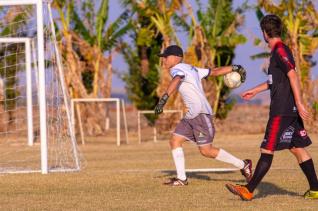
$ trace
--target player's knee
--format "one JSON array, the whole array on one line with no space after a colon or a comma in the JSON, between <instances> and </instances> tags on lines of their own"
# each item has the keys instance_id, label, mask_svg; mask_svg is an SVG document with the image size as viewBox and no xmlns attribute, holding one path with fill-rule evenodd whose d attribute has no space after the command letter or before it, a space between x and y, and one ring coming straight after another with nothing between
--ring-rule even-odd
<instances>
[{"instance_id":1,"label":"player's knee","mask_svg":"<svg viewBox=\"0 0 318 211\"><path fill-rule=\"evenodd\" d=\"M290 149L289 149L292 154L298 158L296 159L300 159L304 154L307 154L303 148L292 148Z\"/></svg>"},{"instance_id":2,"label":"player's knee","mask_svg":"<svg viewBox=\"0 0 318 211\"><path fill-rule=\"evenodd\" d=\"M208 150L204 149L200 149L201 156L202 155L206 157L209 155L209 154Z\"/></svg>"},{"instance_id":3,"label":"player's knee","mask_svg":"<svg viewBox=\"0 0 318 211\"><path fill-rule=\"evenodd\" d=\"M174 148L182 147L182 143L177 139L174 137L172 137L169 142L171 149L176 149Z\"/></svg>"},{"instance_id":4,"label":"player's knee","mask_svg":"<svg viewBox=\"0 0 318 211\"><path fill-rule=\"evenodd\" d=\"M212 152L210 148L200 148L199 150L201 154L202 155L206 157L214 158L215 157Z\"/></svg>"},{"instance_id":5,"label":"player's knee","mask_svg":"<svg viewBox=\"0 0 318 211\"><path fill-rule=\"evenodd\" d=\"M301 148L291 148L290 151L297 159L300 162L311 158L310 154L305 150L307 149Z\"/></svg>"},{"instance_id":6,"label":"player's knee","mask_svg":"<svg viewBox=\"0 0 318 211\"><path fill-rule=\"evenodd\" d=\"M299 154L304 152L305 150L302 148L294 148L296 147L292 148L291 147L290 152L292 152L294 154Z\"/></svg>"},{"instance_id":7,"label":"player's knee","mask_svg":"<svg viewBox=\"0 0 318 211\"><path fill-rule=\"evenodd\" d=\"M173 138L171 140L170 138L169 144L171 149L174 149L175 147L175 142Z\"/></svg>"},{"instance_id":8,"label":"player's knee","mask_svg":"<svg viewBox=\"0 0 318 211\"><path fill-rule=\"evenodd\" d=\"M261 153L268 154L274 154L274 152L273 151L262 148L260 149Z\"/></svg>"}]
</instances>

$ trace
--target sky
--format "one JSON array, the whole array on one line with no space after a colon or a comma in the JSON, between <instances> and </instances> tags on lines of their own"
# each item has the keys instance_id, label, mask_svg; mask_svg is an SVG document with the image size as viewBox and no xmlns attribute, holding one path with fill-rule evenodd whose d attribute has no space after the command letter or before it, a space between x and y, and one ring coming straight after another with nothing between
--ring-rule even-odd
<instances>
[{"instance_id":1,"label":"sky","mask_svg":"<svg viewBox=\"0 0 318 211\"><path fill-rule=\"evenodd\" d=\"M233 93L238 94L247 89L255 86L267 80L266 76L263 72L261 67L264 62L264 59L251 60L250 56L264 51L264 49L253 45L253 41L255 37L262 38L262 34L259 27L259 23L256 17L254 10L249 10L243 14L245 14L245 21L244 25L240 27L239 32L245 35L248 39L247 43L237 46L235 53L235 57L232 64L239 64L245 67L247 71L247 81L238 88L233 90ZM113 62L113 68L118 72L117 76L116 73L113 78L112 93L125 93L125 83L118 76L118 74L122 74L128 72L128 67L121 55L116 55L116 56ZM118 0L110 0L110 21L115 20L123 9L121 7ZM183 48L185 49L187 45L187 38L186 34L178 33ZM235 0L233 5L233 9L237 8L241 4L245 1L243 0ZM315 78L318 78L318 65L312 69L314 79ZM257 97L266 101L268 100L268 96L267 92L262 94ZM190 3L195 11L197 7L194 0L189 0ZM256 4L257 0L248 0L249 4ZM318 53L317 51L313 58L318 62ZM207 0L201 0L203 7L205 3L206 5ZM318 0L314 0L317 9L318 7Z\"/></svg>"}]
</instances>

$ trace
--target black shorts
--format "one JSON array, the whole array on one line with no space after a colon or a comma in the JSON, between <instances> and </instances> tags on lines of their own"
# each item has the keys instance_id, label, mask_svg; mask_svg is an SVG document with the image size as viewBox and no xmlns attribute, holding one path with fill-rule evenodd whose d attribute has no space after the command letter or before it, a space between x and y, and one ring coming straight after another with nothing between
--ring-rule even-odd
<instances>
[{"instance_id":1,"label":"black shorts","mask_svg":"<svg viewBox=\"0 0 318 211\"><path fill-rule=\"evenodd\" d=\"M305 129L304 130L304 125L302 120L300 116L292 117L294 116L274 116L269 119L266 130L264 139L261 145L261 148L266 149L272 151L276 151L285 149L298 148L303 148L308 146L312 143Z\"/></svg>"}]
</instances>

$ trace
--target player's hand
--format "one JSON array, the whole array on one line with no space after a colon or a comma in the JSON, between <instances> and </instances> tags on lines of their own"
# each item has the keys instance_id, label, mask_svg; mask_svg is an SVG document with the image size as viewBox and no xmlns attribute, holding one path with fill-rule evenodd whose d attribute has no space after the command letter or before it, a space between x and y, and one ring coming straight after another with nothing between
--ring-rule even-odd
<instances>
[{"instance_id":1,"label":"player's hand","mask_svg":"<svg viewBox=\"0 0 318 211\"><path fill-rule=\"evenodd\" d=\"M247 90L249 91L246 91L240 94L241 98L245 100L249 100L253 98L256 94L257 93L251 90Z\"/></svg>"},{"instance_id":2,"label":"player's hand","mask_svg":"<svg viewBox=\"0 0 318 211\"><path fill-rule=\"evenodd\" d=\"M232 65L232 71L235 72L239 73L241 77L241 83L244 83L246 79L246 70L240 65L234 65L236 64Z\"/></svg>"},{"instance_id":3,"label":"player's hand","mask_svg":"<svg viewBox=\"0 0 318 211\"><path fill-rule=\"evenodd\" d=\"M305 106L301 103L296 103L297 109L299 114L303 120L310 120L311 118L311 117L310 113L306 110Z\"/></svg>"},{"instance_id":4,"label":"player's hand","mask_svg":"<svg viewBox=\"0 0 318 211\"><path fill-rule=\"evenodd\" d=\"M163 112L163 108L167 101L169 97L167 93L165 93L161 98L158 103L155 107L154 111L156 115L158 115L162 113Z\"/></svg>"}]
</instances>

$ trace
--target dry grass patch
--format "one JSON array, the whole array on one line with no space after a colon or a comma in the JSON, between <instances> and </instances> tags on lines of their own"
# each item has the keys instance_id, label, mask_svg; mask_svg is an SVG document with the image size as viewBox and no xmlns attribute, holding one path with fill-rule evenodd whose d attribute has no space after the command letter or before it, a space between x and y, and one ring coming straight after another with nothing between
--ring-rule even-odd
<instances>
[{"instance_id":1,"label":"dry grass patch","mask_svg":"<svg viewBox=\"0 0 318 211\"><path fill-rule=\"evenodd\" d=\"M1 188L0 205L0 210L318 210L318 201L304 200L301 195L306 191L308 185L294 157L287 151L279 152L275 155L272 168L266 176L263 182L256 191L255 200L248 202L243 202L231 194L224 188L224 184L229 182L238 183L244 183L243 178L239 172L221 173L194 173L188 174L190 183L187 187L176 188L166 187L161 184L165 179L172 175L172 171L174 167L167 141L155 143L147 142L140 145L133 138L131 144L116 147L114 139L107 139L102 136L88 139L86 146L80 146L86 160L85 168L80 172L76 173L40 175L42 174L4 175L0 177ZM215 145L223 148L241 158L251 158L254 162L254 168L259 155L258 149L263 135L223 135L218 133L214 141ZM196 147L191 144L185 144L186 168L203 168L232 167L223 163L202 157L198 152ZM310 148L318 170L318 152L317 135L311 135L314 143Z\"/></svg>"}]
</instances>

